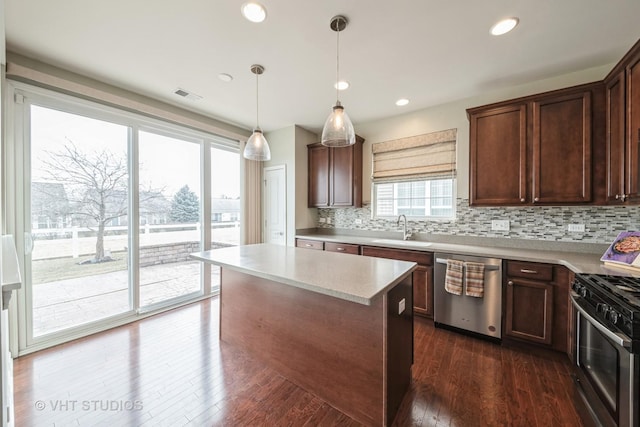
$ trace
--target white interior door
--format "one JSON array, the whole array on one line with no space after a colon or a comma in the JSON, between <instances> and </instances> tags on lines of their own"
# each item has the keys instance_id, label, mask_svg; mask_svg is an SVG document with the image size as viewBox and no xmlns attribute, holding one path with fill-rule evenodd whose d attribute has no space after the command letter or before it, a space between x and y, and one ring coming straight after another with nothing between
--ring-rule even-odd
<instances>
[{"instance_id":1,"label":"white interior door","mask_svg":"<svg viewBox=\"0 0 640 427\"><path fill-rule=\"evenodd\" d=\"M265 225L264 236L265 243L270 243L286 245L286 172L285 165L264 168L264 220Z\"/></svg>"}]
</instances>

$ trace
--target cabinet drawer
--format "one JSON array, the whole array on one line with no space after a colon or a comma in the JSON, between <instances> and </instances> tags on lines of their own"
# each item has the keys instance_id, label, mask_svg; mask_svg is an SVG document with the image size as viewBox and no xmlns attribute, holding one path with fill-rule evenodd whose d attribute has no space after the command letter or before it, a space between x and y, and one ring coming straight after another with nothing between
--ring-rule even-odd
<instances>
[{"instance_id":1,"label":"cabinet drawer","mask_svg":"<svg viewBox=\"0 0 640 427\"><path fill-rule=\"evenodd\" d=\"M384 248L368 246L362 246L362 255L367 256L386 258L405 261L415 262L419 264L428 266L433 265L433 253L409 250Z\"/></svg>"},{"instance_id":2,"label":"cabinet drawer","mask_svg":"<svg viewBox=\"0 0 640 427\"><path fill-rule=\"evenodd\" d=\"M320 241L303 239L296 239L296 247L311 249L319 250L323 250L324 248L324 242Z\"/></svg>"},{"instance_id":3,"label":"cabinet drawer","mask_svg":"<svg viewBox=\"0 0 640 427\"><path fill-rule=\"evenodd\" d=\"M360 245L329 242L324 242L324 251L339 252L360 255Z\"/></svg>"},{"instance_id":4,"label":"cabinet drawer","mask_svg":"<svg viewBox=\"0 0 640 427\"><path fill-rule=\"evenodd\" d=\"M527 278L529 279L543 281L553 281L553 265L536 263L512 261L507 261L507 277L514 277Z\"/></svg>"}]
</instances>

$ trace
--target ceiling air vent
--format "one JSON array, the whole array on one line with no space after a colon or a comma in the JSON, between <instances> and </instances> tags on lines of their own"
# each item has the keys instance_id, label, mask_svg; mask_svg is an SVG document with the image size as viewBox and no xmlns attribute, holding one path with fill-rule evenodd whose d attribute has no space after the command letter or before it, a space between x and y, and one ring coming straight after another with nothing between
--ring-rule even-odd
<instances>
[{"instance_id":1,"label":"ceiling air vent","mask_svg":"<svg viewBox=\"0 0 640 427\"><path fill-rule=\"evenodd\" d=\"M183 89L179 88L177 88L174 92L175 94L190 100L199 100L203 97Z\"/></svg>"}]
</instances>

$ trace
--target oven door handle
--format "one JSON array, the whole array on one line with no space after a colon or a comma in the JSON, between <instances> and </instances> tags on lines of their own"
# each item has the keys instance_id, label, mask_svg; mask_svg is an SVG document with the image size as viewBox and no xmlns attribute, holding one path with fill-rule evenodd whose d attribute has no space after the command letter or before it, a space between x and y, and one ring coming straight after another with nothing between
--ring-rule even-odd
<instances>
[{"instance_id":1,"label":"oven door handle","mask_svg":"<svg viewBox=\"0 0 640 427\"><path fill-rule=\"evenodd\" d=\"M599 322L587 312L584 308L580 306L577 300L582 298L573 292L571 292L571 298L573 306L578 310L580 314L586 318L592 325L602 333L609 339L613 341L620 346L626 348L631 348L631 340L625 335L620 333L616 333L608 329Z\"/></svg>"}]
</instances>

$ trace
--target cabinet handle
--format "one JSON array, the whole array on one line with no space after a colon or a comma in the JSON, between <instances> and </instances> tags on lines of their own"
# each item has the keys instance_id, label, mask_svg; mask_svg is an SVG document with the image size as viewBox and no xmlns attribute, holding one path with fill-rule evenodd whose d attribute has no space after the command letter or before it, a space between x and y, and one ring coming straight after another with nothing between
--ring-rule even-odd
<instances>
[{"instance_id":1,"label":"cabinet handle","mask_svg":"<svg viewBox=\"0 0 640 427\"><path fill-rule=\"evenodd\" d=\"M539 200L538 196L537 198L536 196L534 199L534 202L538 202Z\"/></svg>"},{"instance_id":2,"label":"cabinet handle","mask_svg":"<svg viewBox=\"0 0 640 427\"><path fill-rule=\"evenodd\" d=\"M510 280L507 282L508 287L509 286L513 286L514 282Z\"/></svg>"},{"instance_id":3,"label":"cabinet handle","mask_svg":"<svg viewBox=\"0 0 640 427\"><path fill-rule=\"evenodd\" d=\"M339 251L343 251L346 250L342 247L337 247L336 250Z\"/></svg>"},{"instance_id":4,"label":"cabinet handle","mask_svg":"<svg viewBox=\"0 0 640 427\"><path fill-rule=\"evenodd\" d=\"M312 244L307 244L309 243L305 244L306 247L312 247Z\"/></svg>"},{"instance_id":5,"label":"cabinet handle","mask_svg":"<svg viewBox=\"0 0 640 427\"><path fill-rule=\"evenodd\" d=\"M520 202L524 203L525 202L525 198L521 198L520 201Z\"/></svg>"},{"instance_id":6,"label":"cabinet handle","mask_svg":"<svg viewBox=\"0 0 640 427\"><path fill-rule=\"evenodd\" d=\"M522 273L531 274L537 274L539 273L535 270L527 269L520 269L521 274Z\"/></svg>"}]
</instances>

